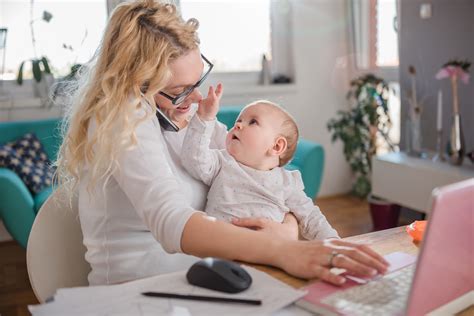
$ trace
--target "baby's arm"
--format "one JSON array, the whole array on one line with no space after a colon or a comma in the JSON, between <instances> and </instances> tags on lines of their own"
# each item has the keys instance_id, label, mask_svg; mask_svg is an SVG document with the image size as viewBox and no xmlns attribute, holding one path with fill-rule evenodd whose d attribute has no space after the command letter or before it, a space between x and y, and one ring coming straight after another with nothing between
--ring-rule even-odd
<instances>
[{"instance_id":1,"label":"baby's arm","mask_svg":"<svg viewBox=\"0 0 474 316\"><path fill-rule=\"evenodd\" d=\"M186 169L193 177L202 181L208 185L210 185L220 169L221 164L219 158L219 154L218 150L210 150L210 144L215 128L216 121L215 116L219 107L219 101L222 94L222 86L218 85L216 92L210 86L208 97L200 102L198 112L190 121L183 143L181 155L181 160L183 165Z\"/></svg>"},{"instance_id":2,"label":"baby's arm","mask_svg":"<svg viewBox=\"0 0 474 316\"><path fill-rule=\"evenodd\" d=\"M301 235L306 239L310 240L332 238L339 238L337 231L333 229L325 217L321 212L318 206L314 205L313 201L303 192L304 186L301 178L301 174L297 171L292 171L294 185L290 186L290 191L286 203L287 206L295 216L298 221Z\"/></svg>"}]
</instances>

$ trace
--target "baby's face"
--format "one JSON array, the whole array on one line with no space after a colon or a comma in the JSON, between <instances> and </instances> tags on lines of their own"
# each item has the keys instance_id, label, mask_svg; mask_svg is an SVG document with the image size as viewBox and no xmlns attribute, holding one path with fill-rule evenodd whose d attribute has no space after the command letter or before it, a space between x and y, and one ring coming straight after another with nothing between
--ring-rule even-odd
<instances>
[{"instance_id":1,"label":"baby's face","mask_svg":"<svg viewBox=\"0 0 474 316\"><path fill-rule=\"evenodd\" d=\"M279 135L279 129L282 124L284 119L282 114L276 109L269 105L257 103L249 106L244 109L239 116L233 128L229 131L226 141L226 147L228 152L232 156L239 162L255 169L262 169L261 167L267 159L275 159L268 154L275 144L275 141Z\"/></svg>"}]
</instances>

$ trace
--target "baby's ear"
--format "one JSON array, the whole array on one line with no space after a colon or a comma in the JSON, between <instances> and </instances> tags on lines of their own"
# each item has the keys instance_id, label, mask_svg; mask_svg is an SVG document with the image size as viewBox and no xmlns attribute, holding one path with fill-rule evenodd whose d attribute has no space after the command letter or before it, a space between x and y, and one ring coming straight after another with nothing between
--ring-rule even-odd
<instances>
[{"instance_id":1,"label":"baby's ear","mask_svg":"<svg viewBox=\"0 0 474 316\"><path fill-rule=\"evenodd\" d=\"M275 141L274 145L271 151L273 155L279 156L284 152L286 151L288 145L287 142L286 138L282 136L279 136Z\"/></svg>"}]
</instances>

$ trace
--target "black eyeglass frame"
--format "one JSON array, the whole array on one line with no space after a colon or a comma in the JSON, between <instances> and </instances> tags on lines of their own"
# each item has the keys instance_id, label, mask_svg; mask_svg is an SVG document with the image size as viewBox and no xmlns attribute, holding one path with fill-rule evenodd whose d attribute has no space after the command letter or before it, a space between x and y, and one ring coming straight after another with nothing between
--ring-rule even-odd
<instances>
[{"instance_id":1,"label":"black eyeglass frame","mask_svg":"<svg viewBox=\"0 0 474 316\"><path fill-rule=\"evenodd\" d=\"M202 59L208 64L209 68L205 74L201 77L201 79L192 86L186 89L181 93L174 97L173 97L169 95L164 92L160 91L159 94L165 97L170 100L172 104L176 106L180 104L197 88L202 84L209 74L213 68L214 65L202 54L201 55Z\"/></svg>"}]
</instances>

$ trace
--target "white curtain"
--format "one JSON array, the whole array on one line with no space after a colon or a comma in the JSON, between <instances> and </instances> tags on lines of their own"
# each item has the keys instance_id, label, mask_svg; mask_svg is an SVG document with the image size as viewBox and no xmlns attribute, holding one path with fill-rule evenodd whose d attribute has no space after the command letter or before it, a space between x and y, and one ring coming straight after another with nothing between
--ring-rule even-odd
<instances>
[{"instance_id":1,"label":"white curtain","mask_svg":"<svg viewBox=\"0 0 474 316\"><path fill-rule=\"evenodd\" d=\"M369 47L370 43L369 39L370 25L369 21L370 7L370 1L366 0L353 0L350 7L351 11L353 36L353 44L355 55L355 59L357 67L361 69L366 69L370 68L370 49Z\"/></svg>"},{"instance_id":2,"label":"white curtain","mask_svg":"<svg viewBox=\"0 0 474 316\"><path fill-rule=\"evenodd\" d=\"M271 24L271 38L272 70L272 74L277 74L284 75L294 80L293 49L292 8L292 0L271 0L270 4Z\"/></svg>"}]
</instances>

